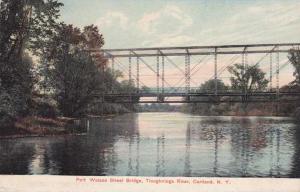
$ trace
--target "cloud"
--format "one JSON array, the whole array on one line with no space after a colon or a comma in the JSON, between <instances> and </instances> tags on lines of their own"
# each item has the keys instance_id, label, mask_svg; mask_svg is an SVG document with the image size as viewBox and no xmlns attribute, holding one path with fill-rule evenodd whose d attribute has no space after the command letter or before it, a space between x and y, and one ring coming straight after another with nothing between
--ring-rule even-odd
<instances>
[{"instance_id":1,"label":"cloud","mask_svg":"<svg viewBox=\"0 0 300 192\"><path fill-rule=\"evenodd\" d=\"M143 46L183 46L189 44L193 44L195 40L193 37L185 35L179 35L169 36L163 35L159 37L154 41L145 41L143 44Z\"/></svg>"},{"instance_id":2,"label":"cloud","mask_svg":"<svg viewBox=\"0 0 300 192\"><path fill-rule=\"evenodd\" d=\"M193 22L192 17L179 7L175 5L166 5L166 6L157 11L144 13L144 14L137 22L136 26L139 31L146 36L146 40L148 36L152 40L143 41L143 45L147 46L162 45L177 45L185 43L188 43L192 41L192 37L185 35L184 32L188 28L192 26Z\"/></svg>"},{"instance_id":3,"label":"cloud","mask_svg":"<svg viewBox=\"0 0 300 192\"><path fill-rule=\"evenodd\" d=\"M158 12L154 12L146 14L145 14L137 23L138 30L139 29L143 32L149 34L154 33L155 31L154 26L155 24L153 23L157 22L157 21L161 16L162 15Z\"/></svg>"},{"instance_id":4,"label":"cloud","mask_svg":"<svg viewBox=\"0 0 300 192\"><path fill-rule=\"evenodd\" d=\"M113 11L109 11L102 17L97 20L96 23L101 28L108 28L112 27L117 26L123 29L127 29L127 28L129 24L129 18L123 12Z\"/></svg>"},{"instance_id":5,"label":"cloud","mask_svg":"<svg viewBox=\"0 0 300 192\"><path fill-rule=\"evenodd\" d=\"M246 8L238 8L232 16L225 19L223 25L213 28L206 32L206 34L215 34L218 38L219 41L223 41L224 43L228 43L232 42L237 43L243 43L282 42L284 38L288 40L285 41L294 41L289 37L288 33L292 34L296 32L294 31L300 30L300 14L299 10L300 6L300 3L289 5L277 3L271 4L255 4Z\"/></svg>"}]
</instances>

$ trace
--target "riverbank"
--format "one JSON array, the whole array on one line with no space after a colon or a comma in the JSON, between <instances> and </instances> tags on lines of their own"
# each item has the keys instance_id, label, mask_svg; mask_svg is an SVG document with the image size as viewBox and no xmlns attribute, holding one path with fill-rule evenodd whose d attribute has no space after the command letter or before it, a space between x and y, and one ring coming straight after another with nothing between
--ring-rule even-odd
<instances>
[{"instance_id":1,"label":"riverbank","mask_svg":"<svg viewBox=\"0 0 300 192\"><path fill-rule=\"evenodd\" d=\"M5 127L1 129L0 134L0 138L9 138L32 137L36 137L45 136L58 135L81 134L86 132L85 128L80 125L80 120L73 118L62 117L52 118L48 118L33 116L23 118L19 119L15 122L13 126L9 127Z\"/></svg>"}]
</instances>

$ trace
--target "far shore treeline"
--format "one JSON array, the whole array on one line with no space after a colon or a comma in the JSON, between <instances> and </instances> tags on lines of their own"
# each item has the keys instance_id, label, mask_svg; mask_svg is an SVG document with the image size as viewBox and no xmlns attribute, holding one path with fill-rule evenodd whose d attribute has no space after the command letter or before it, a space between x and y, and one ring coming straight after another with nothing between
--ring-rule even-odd
<instances>
[{"instance_id":1,"label":"far shore treeline","mask_svg":"<svg viewBox=\"0 0 300 192\"><path fill-rule=\"evenodd\" d=\"M139 106L135 104L103 104L96 102L94 95L111 91L111 86L116 91L137 91L134 82L120 81L123 74L119 71L113 71L107 67L108 61L100 54L86 51L90 49L101 49L106 41L98 27L92 24L81 28L60 21L60 10L63 4L56 0L2 0L0 4L0 135L13 133L16 128L25 132L39 130L30 124L40 123L49 124L57 126L64 125L71 119L85 117L89 115L101 115L114 114L138 111L181 111L204 115L270 115L275 114L273 104L263 104L259 106L250 103L238 104L187 104L182 106L156 105ZM246 67L238 63L228 69L232 76L230 85L226 85L218 79L218 90L247 90L247 92L267 89L268 82L264 72L256 65L250 65ZM288 58L293 65L295 80L288 85L282 86L281 90L289 90L300 91L300 50L294 50L289 53ZM287 116L293 115L300 119L300 100L297 105L280 103L279 110L277 114ZM199 91L213 89L214 81L207 81L199 86Z\"/></svg>"}]
</instances>

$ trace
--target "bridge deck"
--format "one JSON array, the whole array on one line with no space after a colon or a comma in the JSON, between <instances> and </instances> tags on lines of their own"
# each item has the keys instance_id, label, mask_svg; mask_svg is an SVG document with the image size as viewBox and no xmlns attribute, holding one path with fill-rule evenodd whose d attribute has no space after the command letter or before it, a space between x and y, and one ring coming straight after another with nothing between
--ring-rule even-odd
<instances>
[{"instance_id":1,"label":"bridge deck","mask_svg":"<svg viewBox=\"0 0 300 192\"><path fill-rule=\"evenodd\" d=\"M117 103L230 103L253 102L261 103L264 102L278 102L290 103L299 102L300 92L280 92L278 93L273 91L271 92L253 92L249 93L235 92L230 92L208 93L114 93L98 94L94 95L100 102ZM150 100L146 98L155 98ZM178 98L180 99L173 99Z\"/></svg>"}]
</instances>

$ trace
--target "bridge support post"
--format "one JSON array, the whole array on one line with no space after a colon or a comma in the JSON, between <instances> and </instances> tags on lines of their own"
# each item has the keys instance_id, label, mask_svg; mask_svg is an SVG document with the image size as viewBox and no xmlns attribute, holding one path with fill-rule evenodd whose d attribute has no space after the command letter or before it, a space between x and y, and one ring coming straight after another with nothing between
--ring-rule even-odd
<instances>
[{"instance_id":1,"label":"bridge support post","mask_svg":"<svg viewBox=\"0 0 300 192\"><path fill-rule=\"evenodd\" d=\"M157 63L156 70L156 87L157 91L156 89L157 95L157 101L160 102L160 98L159 83L159 66L160 68L159 63L160 59L159 56L159 52L158 50L157 59L156 57L157 62L156 65Z\"/></svg>"},{"instance_id":2,"label":"bridge support post","mask_svg":"<svg viewBox=\"0 0 300 192\"><path fill-rule=\"evenodd\" d=\"M128 67L129 73L128 71L129 79L129 83L131 83L132 79L132 61L131 52L130 55L128 59L129 59L129 69Z\"/></svg>"},{"instance_id":3,"label":"bridge support post","mask_svg":"<svg viewBox=\"0 0 300 192\"><path fill-rule=\"evenodd\" d=\"M270 70L269 74L270 72L269 79L269 91L272 91L272 87L273 73L273 55L271 51L270 56Z\"/></svg>"},{"instance_id":4,"label":"bridge support post","mask_svg":"<svg viewBox=\"0 0 300 192\"><path fill-rule=\"evenodd\" d=\"M114 77L114 57L112 57L111 60L111 72ZM114 78L112 78L111 87L111 93L114 93Z\"/></svg>"},{"instance_id":5,"label":"bridge support post","mask_svg":"<svg viewBox=\"0 0 300 192\"><path fill-rule=\"evenodd\" d=\"M218 91L218 77L217 73L218 67L217 48L215 48L214 61L214 74L215 88L215 95L217 95Z\"/></svg>"},{"instance_id":6,"label":"bridge support post","mask_svg":"<svg viewBox=\"0 0 300 192\"><path fill-rule=\"evenodd\" d=\"M140 69L139 62L139 57L137 57L136 63L137 61L136 66L136 75L137 79L136 82L137 80L136 84L137 88L137 92L139 93L140 87L139 82L140 84L140 79L139 78L140 74L140 70L138 69Z\"/></svg>"},{"instance_id":7,"label":"bridge support post","mask_svg":"<svg viewBox=\"0 0 300 192\"><path fill-rule=\"evenodd\" d=\"M245 77L246 72L247 74L248 66L248 59L247 46L245 46L243 51L242 56L243 72L242 71L243 79L245 80L243 82L244 86L243 84L243 88L242 92L243 90L242 103L243 101L242 105L243 113L246 114L247 114L248 99L248 95L247 91L248 87L248 82L245 81L246 80Z\"/></svg>"},{"instance_id":8,"label":"bridge support post","mask_svg":"<svg viewBox=\"0 0 300 192\"><path fill-rule=\"evenodd\" d=\"M188 52L188 49L187 51L187 55L185 57L185 79L186 87L185 90L186 88L186 93L187 95L190 91L190 56Z\"/></svg>"},{"instance_id":9,"label":"bridge support post","mask_svg":"<svg viewBox=\"0 0 300 192\"><path fill-rule=\"evenodd\" d=\"M276 109L276 114L279 115L280 111L280 105L279 98L280 100L279 96L280 92L279 81L279 72L280 56L278 51L276 54L276 102L277 100ZM277 50L279 50L279 48L277 45Z\"/></svg>"},{"instance_id":10,"label":"bridge support post","mask_svg":"<svg viewBox=\"0 0 300 192\"><path fill-rule=\"evenodd\" d=\"M244 68L243 72L243 76L244 76L248 69L248 60L247 47L245 47L243 52L243 56L242 61L243 59L242 63ZM243 93L244 91L245 97L247 93L247 82L243 82L245 83Z\"/></svg>"},{"instance_id":11,"label":"bridge support post","mask_svg":"<svg viewBox=\"0 0 300 192\"><path fill-rule=\"evenodd\" d=\"M165 58L166 57L162 56L162 92L164 95L164 88L165 74Z\"/></svg>"},{"instance_id":12,"label":"bridge support post","mask_svg":"<svg viewBox=\"0 0 300 192\"><path fill-rule=\"evenodd\" d=\"M157 55L157 63L156 78L157 90L157 94L161 93L160 92L159 85L159 80L160 66L159 64L160 60L159 55Z\"/></svg>"}]
</instances>

